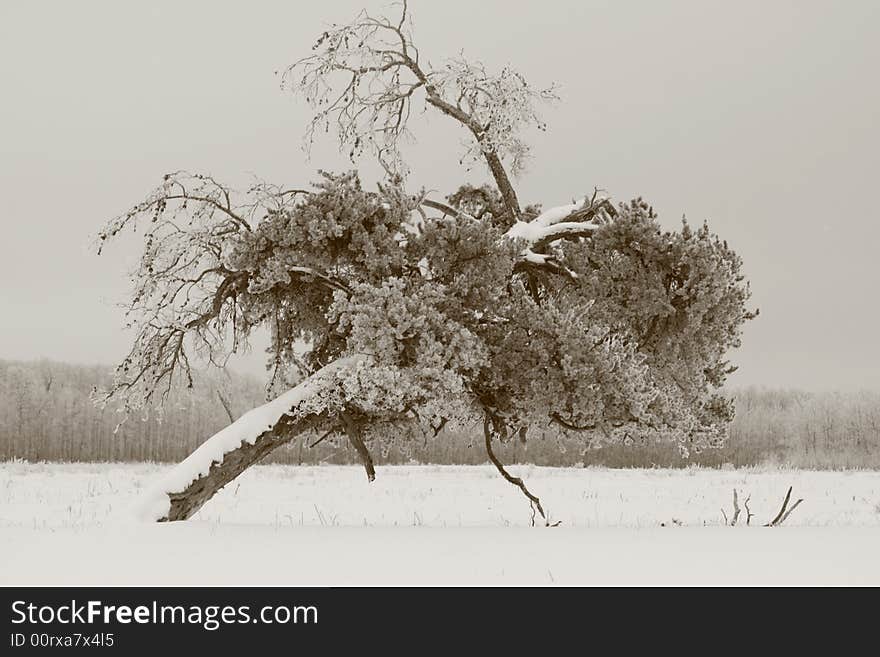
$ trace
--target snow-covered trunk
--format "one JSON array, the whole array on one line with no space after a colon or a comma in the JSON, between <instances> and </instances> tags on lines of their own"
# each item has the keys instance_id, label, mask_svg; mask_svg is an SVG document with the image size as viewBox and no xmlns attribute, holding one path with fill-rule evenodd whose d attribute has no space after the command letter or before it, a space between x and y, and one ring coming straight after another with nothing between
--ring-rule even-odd
<instances>
[{"instance_id":1,"label":"snow-covered trunk","mask_svg":"<svg viewBox=\"0 0 880 657\"><path fill-rule=\"evenodd\" d=\"M323 405L310 403L337 384L338 376L362 359L348 356L329 364L290 390L271 401L246 413L236 421L207 440L187 458L171 470L141 498L136 509L137 515L143 519L162 522L188 519L198 511L211 497L245 470L277 448L303 433L316 428L329 419L325 411L316 411Z\"/></svg>"},{"instance_id":2,"label":"snow-covered trunk","mask_svg":"<svg viewBox=\"0 0 880 657\"><path fill-rule=\"evenodd\" d=\"M208 473L194 480L182 490L175 492L166 491L169 502L167 513L159 518L160 522L169 521L186 520L196 513L211 497L250 466L262 459L273 450L304 432L311 429L323 419L319 416L310 415L305 417L294 419L287 416L282 417L275 426L259 435L253 444L246 442L225 455L222 461L212 463Z\"/></svg>"}]
</instances>

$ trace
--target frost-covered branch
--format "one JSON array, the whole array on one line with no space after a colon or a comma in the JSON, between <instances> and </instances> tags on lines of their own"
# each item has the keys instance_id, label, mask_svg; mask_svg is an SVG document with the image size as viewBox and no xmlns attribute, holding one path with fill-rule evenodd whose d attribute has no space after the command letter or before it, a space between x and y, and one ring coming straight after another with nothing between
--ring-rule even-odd
<instances>
[{"instance_id":1,"label":"frost-covered branch","mask_svg":"<svg viewBox=\"0 0 880 657\"><path fill-rule=\"evenodd\" d=\"M191 387L193 380L192 352L215 366L223 367L231 355L246 345L252 327L265 319L241 302L250 295L255 272L236 266L229 258L243 240L253 240L255 227L263 218L293 213L303 192L258 182L241 195L207 175L178 172L165 175L162 184L140 203L109 221L99 235L99 254L107 241L125 230L144 231L144 249L136 270L132 274L133 292L126 309L126 327L135 331L132 347L116 370L112 388L103 395L102 400L119 399L126 413L137 411L156 401L163 401L178 378ZM287 280L347 292L351 289L340 279L311 266L291 265L285 271Z\"/></svg>"},{"instance_id":2,"label":"frost-covered branch","mask_svg":"<svg viewBox=\"0 0 880 657\"><path fill-rule=\"evenodd\" d=\"M515 175L522 171L530 150L520 134L529 126L547 128L537 114L536 104L557 99L554 87L535 88L519 73L507 66L498 73L489 73L482 64L461 57L450 59L438 68L423 65L419 50L413 40L411 23L404 1L399 19L377 18L362 10L350 23L325 30L313 46L313 54L298 61L285 71L282 83L303 97L316 111L306 131L306 145L309 149L317 134L334 130L341 150L347 150L352 160L365 151L375 154L392 178L405 173L400 154L400 144L409 134L409 120L416 100L431 106L459 123L471 136L465 158L484 161L494 178L512 221L520 218L521 208L504 162Z\"/></svg>"}]
</instances>

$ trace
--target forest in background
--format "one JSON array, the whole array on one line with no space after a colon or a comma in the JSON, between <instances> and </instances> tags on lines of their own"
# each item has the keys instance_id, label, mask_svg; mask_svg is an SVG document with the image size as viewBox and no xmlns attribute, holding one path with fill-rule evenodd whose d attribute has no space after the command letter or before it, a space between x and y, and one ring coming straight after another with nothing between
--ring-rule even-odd
<instances>
[{"instance_id":1,"label":"forest in background","mask_svg":"<svg viewBox=\"0 0 880 657\"><path fill-rule=\"evenodd\" d=\"M247 410L265 401L265 389L257 379L220 371L201 373L192 389L173 390L160 421L156 413L119 424L122 416L110 407L102 409L91 401L92 392L110 384L111 367L85 366L46 361L20 362L0 360L0 460L113 462L118 461L178 462L192 452L199 444ZM714 467L768 464L817 469L880 468L880 392L820 393L751 387L729 391L736 400L737 414L726 446L681 458L675 445L615 446L590 449L584 439L561 436L553 432L533 432L525 442L513 440L495 449L505 462L557 466L602 465L612 467L685 467L692 464ZM377 463L477 464L486 462L480 427L446 429L435 438L413 439L405 450L395 446L375 455ZM310 448L318 436L307 436L273 452L266 462L301 464L360 462L347 440L329 438Z\"/></svg>"}]
</instances>

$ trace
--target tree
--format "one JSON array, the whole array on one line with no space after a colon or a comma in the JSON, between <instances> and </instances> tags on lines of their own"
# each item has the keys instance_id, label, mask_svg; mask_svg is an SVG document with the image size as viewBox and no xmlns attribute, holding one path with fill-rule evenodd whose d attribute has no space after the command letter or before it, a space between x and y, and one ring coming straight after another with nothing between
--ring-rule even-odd
<instances>
[{"instance_id":1,"label":"tree","mask_svg":"<svg viewBox=\"0 0 880 657\"><path fill-rule=\"evenodd\" d=\"M546 520L541 502L494 456L493 442L526 438L529 428L550 425L594 443L675 440L683 453L722 444L733 413L731 403L716 392L731 370L724 355L739 343L749 293L737 255L705 227L663 231L651 207L640 199L617 205L596 191L571 204L544 210L521 206L508 171L520 173L529 151L522 134L528 126L543 128L535 106L555 97L552 88L536 89L510 67L492 75L481 65L458 57L435 69L422 65L404 2L398 21L359 14L352 22L323 32L309 56L287 69L283 81L317 108L306 135L333 130L352 158L371 153L384 165L388 179L374 190L364 189L357 173L326 174L308 190L260 183L240 194L206 175L171 172L149 197L106 225L100 236L101 243L128 228L143 227L145 245L127 315L137 336L104 400L119 400L129 412L163 400L177 380L192 385L191 353L221 366L261 325L271 329L270 382L302 380L265 406L252 410L205 443L162 482L147 505L150 516L164 521L188 518L221 487L277 447L305 432L345 435L360 456L370 481L375 477L371 448L425 436L439 439L447 423L481 425L488 458ZM398 149L417 101L459 122L471 141L465 156L483 160L495 186L464 186L441 201L406 189L406 170Z\"/></svg>"}]
</instances>

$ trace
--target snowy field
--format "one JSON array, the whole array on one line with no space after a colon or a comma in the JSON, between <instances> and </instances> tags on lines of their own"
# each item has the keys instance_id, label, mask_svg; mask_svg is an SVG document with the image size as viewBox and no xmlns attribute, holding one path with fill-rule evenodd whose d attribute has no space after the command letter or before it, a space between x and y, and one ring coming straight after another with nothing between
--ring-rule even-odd
<instances>
[{"instance_id":1,"label":"snowy field","mask_svg":"<svg viewBox=\"0 0 880 657\"><path fill-rule=\"evenodd\" d=\"M880 472L821 472L769 469L739 470L626 470L511 467L541 499L559 528L529 527L530 510L525 498L490 467L402 466L379 468L377 480L369 485L360 467L261 466L247 471L187 523L151 524L130 521L129 510L140 492L167 468L155 465L35 464L0 462L0 584L214 584L218 585L605 584L880 584ZM724 527L720 508L732 514L732 488L751 498L752 526ZM776 513L789 484L804 501L781 529L759 527Z\"/></svg>"}]
</instances>

